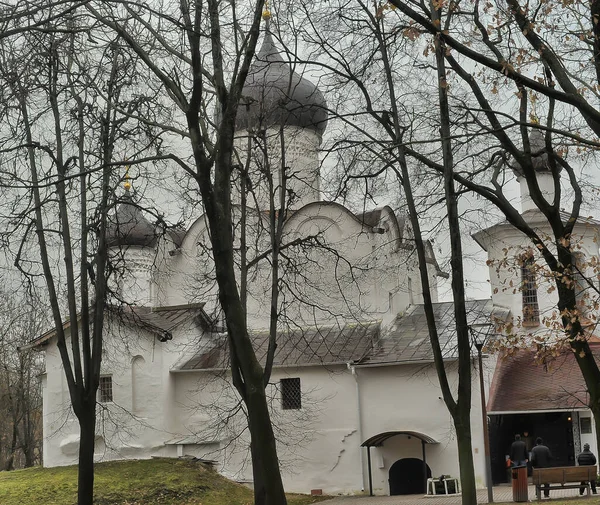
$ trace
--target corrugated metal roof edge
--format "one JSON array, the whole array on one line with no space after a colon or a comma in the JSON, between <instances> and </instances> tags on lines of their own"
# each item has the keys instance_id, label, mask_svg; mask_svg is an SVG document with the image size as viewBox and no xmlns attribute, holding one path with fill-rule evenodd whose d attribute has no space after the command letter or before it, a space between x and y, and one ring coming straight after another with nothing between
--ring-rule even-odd
<instances>
[{"instance_id":1,"label":"corrugated metal roof edge","mask_svg":"<svg viewBox=\"0 0 600 505\"><path fill-rule=\"evenodd\" d=\"M500 415L523 414L536 414L541 413L564 412L586 412L592 410L586 407L575 407L571 408L563 408L547 409L531 410L533 409L525 410L499 411L491 411L487 412L487 415Z\"/></svg>"},{"instance_id":2,"label":"corrugated metal roof edge","mask_svg":"<svg viewBox=\"0 0 600 505\"><path fill-rule=\"evenodd\" d=\"M341 361L336 362L308 363L300 364L278 365L273 365L273 369L307 368L312 367L339 366L343 366L346 367L349 363L354 364L353 362ZM169 372L172 373L182 373L205 372L220 372L230 370L230 366L226 367L203 368L183 369L170 369Z\"/></svg>"},{"instance_id":3,"label":"corrugated metal roof edge","mask_svg":"<svg viewBox=\"0 0 600 505\"><path fill-rule=\"evenodd\" d=\"M421 364L434 363L434 359L429 359L427 360L409 360L389 362L365 363L364 364L354 361L343 361L316 363L295 364L285 365L274 365L272 369L306 368L312 367L335 366L346 366L350 365L359 368L366 368L383 367L403 365L414 364ZM216 368L172 369L168 372L172 373L208 372L226 371L230 369L230 367L214 367ZM448 362L456 361L459 357L454 357L450 358L444 358L443 361ZM484 353L483 357L490 356L485 354Z\"/></svg>"},{"instance_id":4,"label":"corrugated metal roof edge","mask_svg":"<svg viewBox=\"0 0 600 505\"><path fill-rule=\"evenodd\" d=\"M25 350L32 349L38 347L42 345L51 339L56 333L56 327L53 327L37 337L36 337L26 344L18 347L18 350ZM63 331L65 331L69 328L71 323L70 318L63 323ZM81 318L81 315L78 313L77 318L78 322Z\"/></svg>"},{"instance_id":5,"label":"corrugated metal roof edge","mask_svg":"<svg viewBox=\"0 0 600 505\"><path fill-rule=\"evenodd\" d=\"M154 306L150 307L150 312L156 313L161 312L165 312L179 310L184 310L203 309L207 302L198 302L196 303L184 304L176 305L158 306Z\"/></svg>"},{"instance_id":6,"label":"corrugated metal roof edge","mask_svg":"<svg viewBox=\"0 0 600 505\"><path fill-rule=\"evenodd\" d=\"M401 365L416 364L423 364L434 363L434 359L425 359L421 360L417 359L415 360L408 360L392 361L368 363L354 363L352 364L358 368L366 368L381 367ZM448 358L443 358L443 362L450 362L458 360L458 356L454 357Z\"/></svg>"}]
</instances>

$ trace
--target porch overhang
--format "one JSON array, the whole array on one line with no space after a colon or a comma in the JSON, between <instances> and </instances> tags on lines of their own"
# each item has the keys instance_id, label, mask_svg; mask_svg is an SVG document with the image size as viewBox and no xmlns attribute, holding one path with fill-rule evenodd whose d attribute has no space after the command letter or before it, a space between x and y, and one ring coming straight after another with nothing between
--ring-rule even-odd
<instances>
[{"instance_id":1,"label":"porch overhang","mask_svg":"<svg viewBox=\"0 0 600 505\"><path fill-rule=\"evenodd\" d=\"M423 463L426 467L426 457L425 444L436 444L440 443L433 438L421 433L413 431L399 430L401 431L391 431L385 432L372 436L361 444L361 447L365 447L367 450L367 459L369 483L369 496L373 496L372 468L371 463L371 447L381 447L385 441L393 437L400 435L406 435L410 437L414 437L421 441ZM425 471L425 477L424 486L426 490L427 474Z\"/></svg>"},{"instance_id":2,"label":"porch overhang","mask_svg":"<svg viewBox=\"0 0 600 505\"><path fill-rule=\"evenodd\" d=\"M407 431L403 430L401 431L392 431L381 433L377 435L371 437L365 441L360 445L363 447L377 447L382 446L384 442L390 438L400 435L405 435L414 437L420 440L424 443L429 444L438 444L439 442L432 438L424 434L418 432L412 431Z\"/></svg>"}]
</instances>

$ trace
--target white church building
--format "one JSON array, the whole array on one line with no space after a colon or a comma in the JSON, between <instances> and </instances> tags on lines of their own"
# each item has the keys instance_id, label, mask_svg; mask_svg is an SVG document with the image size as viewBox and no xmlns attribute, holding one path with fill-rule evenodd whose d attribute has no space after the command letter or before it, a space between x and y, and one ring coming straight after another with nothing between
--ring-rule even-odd
<instances>
[{"instance_id":1,"label":"white church building","mask_svg":"<svg viewBox=\"0 0 600 505\"><path fill-rule=\"evenodd\" d=\"M264 358L270 321L271 266L262 258L271 215L270 196L284 190L289 203L282 233L283 243L293 244L283 257L277 349L269 390L285 487L287 491L337 493L413 494L424 493L426 477L459 474L456 440L450 416L441 398L423 310L419 272L409 222L386 207L356 213L337 203L321 200L318 151L327 121L324 97L314 84L292 70L279 54L268 31L244 89L246 105L240 108L237 134L241 165L250 167L236 182L237 212L247 220L247 235L236 229L237 240L247 242L247 317L259 358ZM135 196L127 193L118 207L110 234L114 262L121 259L128 269L114 286L124 303L106 311L105 348L98 401L97 460L192 456L213 461L220 473L239 481L252 480L243 407L229 378L227 342L219 315L206 221L201 215L187 230L160 233L137 206ZM494 482L505 480L504 459L514 433L557 438L548 442L568 463L585 441L595 446L595 436L576 368L569 369L575 394L560 399L552 379L556 366L539 367L524 350L517 369L510 369L513 360L484 355L485 381L492 440ZM54 334L52 330L31 342L46 355L43 382L43 460L47 467L77 463L78 426L72 411ZM468 301L470 325L521 317L534 301L539 315L551 310L557 301L540 286L533 301L503 289L510 277L521 284L519 268L498 272L490 266L492 299ZM437 301L436 280L443 275L429 246L428 267L439 333L451 385L457 384L453 304ZM526 238L507 223L499 223L474 236L494 261L508 248L528 250ZM474 463L478 486L485 486L484 444L478 373L474 359L472 413ZM581 224L582 250L588 257L598 256L599 222ZM248 148L251 131L271 154L269 172L265 172L264 151ZM515 379L517 373L530 374L540 387L527 389ZM250 206L246 179L264 178L254 185ZM544 330L538 317L527 329ZM536 221L536 211L524 208L529 220ZM277 151L277 146L284 146L285 164Z\"/></svg>"}]
</instances>

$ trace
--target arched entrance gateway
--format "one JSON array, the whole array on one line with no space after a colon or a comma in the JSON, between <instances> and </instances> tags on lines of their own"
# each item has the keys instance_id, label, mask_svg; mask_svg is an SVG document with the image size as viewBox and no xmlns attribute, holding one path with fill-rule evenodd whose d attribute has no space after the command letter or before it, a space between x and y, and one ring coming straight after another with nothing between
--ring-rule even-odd
<instances>
[{"instance_id":1,"label":"arched entrance gateway","mask_svg":"<svg viewBox=\"0 0 600 505\"><path fill-rule=\"evenodd\" d=\"M431 470L427 464L426 459L426 452L425 448L426 444L437 444L438 442L432 438L424 434L412 431L393 431L381 433L371 437L360 445L367 449L367 456L369 483L369 494L373 496L372 470L371 459L371 447L381 447L387 439L400 435L406 435L420 440L422 448L422 459L414 458L402 458L397 460L389 469L389 479L390 495L419 494L425 494L427 487L427 480L431 475Z\"/></svg>"},{"instance_id":2,"label":"arched entrance gateway","mask_svg":"<svg viewBox=\"0 0 600 505\"><path fill-rule=\"evenodd\" d=\"M427 479L431 477L431 469L423 460L415 458L404 458L397 461L390 467L389 474L389 481L390 495L426 494L426 485Z\"/></svg>"}]
</instances>

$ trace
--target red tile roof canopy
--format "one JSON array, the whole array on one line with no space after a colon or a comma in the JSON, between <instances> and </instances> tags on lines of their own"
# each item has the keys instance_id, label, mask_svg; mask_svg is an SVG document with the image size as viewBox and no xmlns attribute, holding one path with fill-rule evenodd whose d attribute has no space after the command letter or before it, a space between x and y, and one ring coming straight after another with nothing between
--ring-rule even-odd
<instances>
[{"instance_id":1,"label":"red tile roof canopy","mask_svg":"<svg viewBox=\"0 0 600 505\"><path fill-rule=\"evenodd\" d=\"M543 362L535 361L535 349L519 350L511 355L507 355L499 359L492 382L488 404L488 413L527 412L539 410L568 410L588 407L589 399L585 382L573 352L567 352L555 357L547 357ZM600 365L600 345L595 342L590 342L590 347Z\"/></svg>"}]
</instances>

